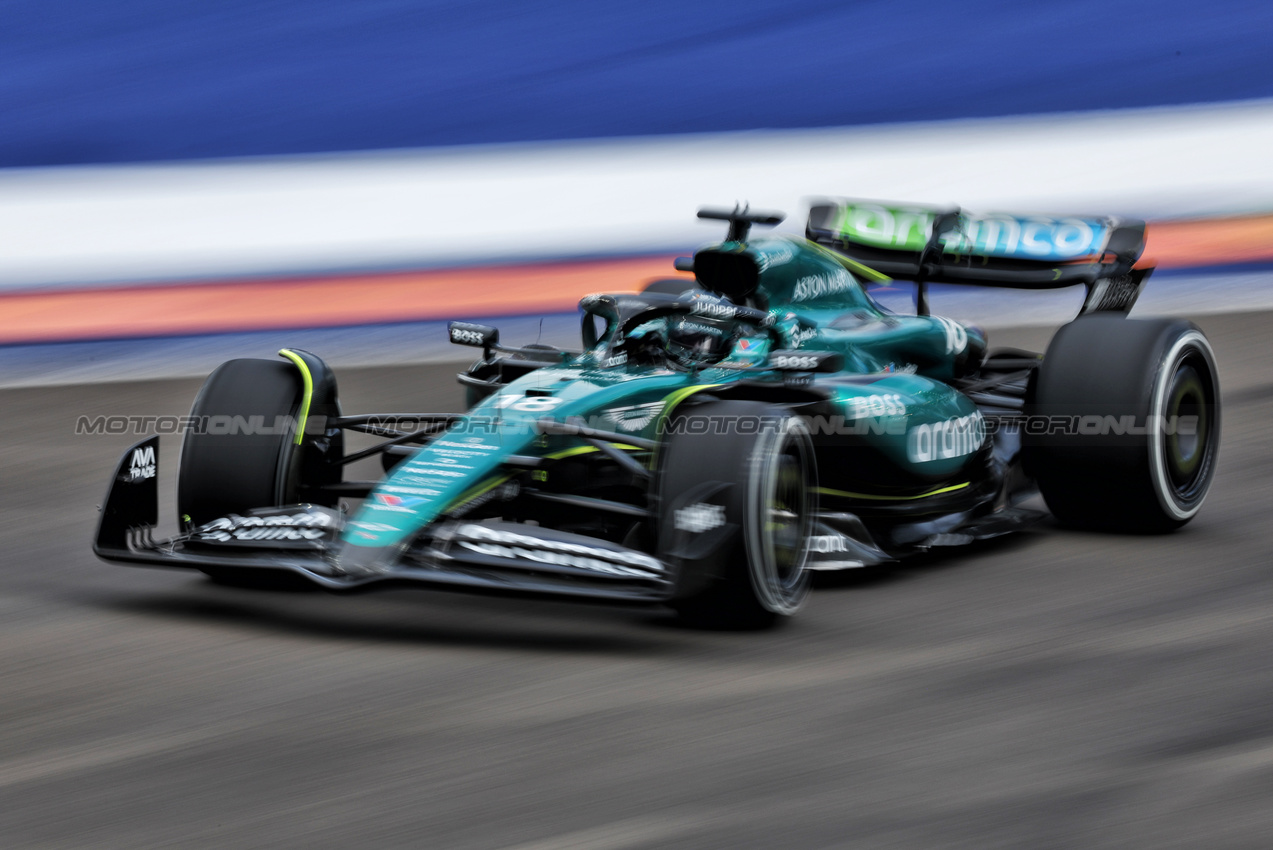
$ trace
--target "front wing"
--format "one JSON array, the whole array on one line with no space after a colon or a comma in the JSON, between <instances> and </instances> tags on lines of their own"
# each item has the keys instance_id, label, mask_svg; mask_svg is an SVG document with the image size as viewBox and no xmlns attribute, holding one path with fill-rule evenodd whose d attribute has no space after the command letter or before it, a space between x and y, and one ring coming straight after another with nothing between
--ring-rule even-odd
<instances>
[{"instance_id":1,"label":"front wing","mask_svg":"<svg viewBox=\"0 0 1273 850\"><path fill-rule=\"evenodd\" d=\"M103 560L144 566L230 572L267 571L297 574L328 590L345 591L384 585L421 584L472 592L545 595L617 602L661 602L671 597L675 583L670 567L646 553L580 535L507 523L440 522L421 543L399 547L395 557L377 567L342 566L344 516L337 511L310 505L281 506L218 519L173 538L157 540L152 535L158 523L158 437L150 437L126 451L112 479L101 513L93 550Z\"/></svg>"}]
</instances>

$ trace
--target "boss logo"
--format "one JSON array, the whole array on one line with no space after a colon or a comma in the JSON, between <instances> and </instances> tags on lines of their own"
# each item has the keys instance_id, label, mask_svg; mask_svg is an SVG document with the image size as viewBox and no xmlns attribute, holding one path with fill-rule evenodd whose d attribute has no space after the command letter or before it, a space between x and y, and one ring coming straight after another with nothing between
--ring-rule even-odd
<instances>
[{"instance_id":1,"label":"boss logo","mask_svg":"<svg viewBox=\"0 0 1273 850\"><path fill-rule=\"evenodd\" d=\"M774 368L781 369L812 369L817 367L817 358L810 358L810 356L793 354L783 354L774 359Z\"/></svg>"},{"instance_id":2,"label":"boss logo","mask_svg":"<svg viewBox=\"0 0 1273 850\"><path fill-rule=\"evenodd\" d=\"M876 395L856 397L848 401L851 419L862 419L870 417L888 416L893 417L905 416L907 411L905 402L899 394L889 393Z\"/></svg>"},{"instance_id":3,"label":"boss logo","mask_svg":"<svg viewBox=\"0 0 1273 850\"><path fill-rule=\"evenodd\" d=\"M463 344L476 345L481 345L483 341L483 335L477 332L456 328L452 328L450 333L452 341Z\"/></svg>"},{"instance_id":4,"label":"boss logo","mask_svg":"<svg viewBox=\"0 0 1273 850\"><path fill-rule=\"evenodd\" d=\"M483 347L494 346L498 343L499 337L498 330L492 327L461 322L450 322L448 328L450 341L457 344Z\"/></svg>"},{"instance_id":5,"label":"boss logo","mask_svg":"<svg viewBox=\"0 0 1273 850\"><path fill-rule=\"evenodd\" d=\"M772 358L771 364L777 369L808 370L815 369L819 362L819 358L813 356L803 355L779 355Z\"/></svg>"}]
</instances>

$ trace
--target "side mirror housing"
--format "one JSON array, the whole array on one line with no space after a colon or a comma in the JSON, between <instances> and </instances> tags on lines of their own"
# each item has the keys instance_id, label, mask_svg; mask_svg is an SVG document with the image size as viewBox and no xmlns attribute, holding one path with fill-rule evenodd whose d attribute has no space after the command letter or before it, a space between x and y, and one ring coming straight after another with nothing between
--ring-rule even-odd
<instances>
[{"instance_id":1,"label":"side mirror housing","mask_svg":"<svg viewBox=\"0 0 1273 850\"><path fill-rule=\"evenodd\" d=\"M450 341L455 344L478 347L488 350L499 344L499 332L497 328L478 324L452 321L448 325L448 330Z\"/></svg>"}]
</instances>

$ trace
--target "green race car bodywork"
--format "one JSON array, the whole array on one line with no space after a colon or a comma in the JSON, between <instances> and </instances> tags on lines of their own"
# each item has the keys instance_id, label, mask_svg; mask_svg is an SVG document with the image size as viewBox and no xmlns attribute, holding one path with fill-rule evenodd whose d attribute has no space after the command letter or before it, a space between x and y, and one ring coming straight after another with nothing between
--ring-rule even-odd
<instances>
[{"instance_id":1,"label":"green race car bodywork","mask_svg":"<svg viewBox=\"0 0 1273 850\"><path fill-rule=\"evenodd\" d=\"M626 435L655 441L677 407L706 390L716 397L767 395L800 405L826 433L825 452L844 457L839 463L820 462L821 494L832 500L893 505L967 490L986 474L986 456L978 457L986 436L977 406L948 384L972 363L980 364L986 346L983 333L948 319L929 316L894 316L869 298L857 274L879 278L867 269L804 240L776 237L744 243L728 242L710 249L756 264L774 325L739 339L722 362L691 370L617 360L613 327L585 352L539 368L498 388L471 408L468 421L453 426L451 438L435 440L392 472L354 519L343 538L348 547L383 548L387 559L403 539L509 476L499 462L504 454L560 457L578 447L570 437L537 434L535 424L547 416L563 421L578 418ZM835 351L844 357L841 372L815 375L795 386L785 372L763 371L771 350ZM381 492L416 499L409 514L377 497ZM614 304L598 296L583 301L586 316Z\"/></svg>"},{"instance_id":2,"label":"green race car bodywork","mask_svg":"<svg viewBox=\"0 0 1273 850\"><path fill-rule=\"evenodd\" d=\"M210 377L192 413L247 415L266 402L244 400L243 382L278 387L261 393L298 424L273 442L187 433L177 487L183 534L155 543L157 437L137 445L121 462L105 506L95 550L108 560L194 568L235 580L282 570L337 590L402 580L477 590L683 604L687 611L733 605L782 614L798 608L809 570L865 567L935 546L959 544L1021 528L1042 514L1019 505L1037 492L1019 423L1029 404L1042 355L1017 351L988 352L983 330L928 313L924 287L931 281L1048 288L1084 283L1090 290L1083 314L1124 315L1149 274L1133 266L1144 244L1144 223L1092 218L984 217L914 206L828 201L812 207L806 238L749 233L781 218L743 211L699 213L730 222L729 235L677 264L691 275L659 282L640 293L590 295L581 300L583 349L505 348L492 327L452 322L451 341L482 348L483 356L459 377L470 402L464 414L343 415L330 369L311 353L284 350L295 371L264 361L231 361ZM880 268L917 285L917 315L896 315L873 301L868 287L890 282ZM377 481L345 481L340 471L349 461L380 453L386 474ZM387 438L381 445L353 454L343 450L346 430ZM1180 386L1206 387L1195 361ZM344 499L360 499L351 513L333 510ZM1181 457L1178 467L1193 470L1198 459Z\"/></svg>"}]
</instances>

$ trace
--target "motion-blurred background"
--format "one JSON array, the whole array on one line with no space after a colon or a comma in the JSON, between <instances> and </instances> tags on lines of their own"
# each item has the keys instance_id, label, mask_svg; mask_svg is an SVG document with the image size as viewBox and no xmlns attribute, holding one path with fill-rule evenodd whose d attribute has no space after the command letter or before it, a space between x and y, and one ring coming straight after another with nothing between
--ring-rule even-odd
<instances>
[{"instance_id":1,"label":"motion-blurred background","mask_svg":"<svg viewBox=\"0 0 1273 850\"><path fill-rule=\"evenodd\" d=\"M1268 332L1273 312L1273 3L1224 0L733 2L411 2L396 0L0 0L0 407L8 440L0 440L0 848L649 848L1261 848L1273 833L1273 578L1268 567L1273 392ZM789 627L758 635L679 630L649 612L404 591L355 596L237 591L185 573L101 565L88 550L108 474L135 434L74 435L78 417L184 415L208 371L231 356L271 357L282 344L310 349L336 367L346 411L459 409L454 364L414 365L472 352L446 346L441 321L461 317L500 324L506 340L577 344L576 299L671 273L671 259L724 232L693 217L697 206L743 202L788 213L785 230L800 232L810 195L958 204L973 210L1143 216L1159 268L1133 312L1194 316L1215 345L1224 397L1224 435L1215 485L1199 518L1173 537L1120 537L1041 528L870 577L829 577ZM933 290L934 311L991 325L992 343L1041 350L1081 294ZM162 438L161 523L172 524L179 439ZM905 310L909 291L876 291Z\"/></svg>"},{"instance_id":2,"label":"motion-blurred background","mask_svg":"<svg viewBox=\"0 0 1273 850\"><path fill-rule=\"evenodd\" d=\"M698 205L744 202L789 213L785 229L799 232L809 196L841 195L961 205L973 209L1132 215L1152 220L1149 251L1166 273L1221 266L1244 273L1273 257L1273 100L1273 6L1263 2L1158 0L940 3L929 0L786 4L751 0L629 3L234 0L175 4L150 0L8 0L0 27L0 364L8 384L205 371L225 356L286 343L312 346L339 363L405 362L446 357L438 320L518 317L504 326L570 344L577 297L670 273L670 258L720 234L692 217ZM972 293L946 312L991 323L1032 321L1048 310L1035 298L979 300ZM1264 305L1246 276L1221 285L1227 308ZM1160 275L1145 308L1180 309ZM1190 306L1201 302L1193 281L1177 290Z\"/></svg>"}]
</instances>

